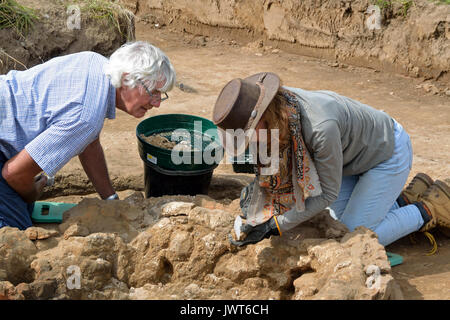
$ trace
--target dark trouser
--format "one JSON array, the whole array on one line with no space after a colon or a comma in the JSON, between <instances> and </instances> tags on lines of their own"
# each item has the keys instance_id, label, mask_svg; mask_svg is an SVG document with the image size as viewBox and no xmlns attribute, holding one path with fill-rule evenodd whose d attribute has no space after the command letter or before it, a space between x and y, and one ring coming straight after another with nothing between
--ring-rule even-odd
<instances>
[{"instance_id":1,"label":"dark trouser","mask_svg":"<svg viewBox=\"0 0 450 320\"><path fill-rule=\"evenodd\" d=\"M1 173L3 166L8 159L0 152L0 228L6 226L15 227L23 230L31 226L32 226L31 216L34 207L34 203L30 204L26 203L15 190L12 189L4 179Z\"/></svg>"}]
</instances>

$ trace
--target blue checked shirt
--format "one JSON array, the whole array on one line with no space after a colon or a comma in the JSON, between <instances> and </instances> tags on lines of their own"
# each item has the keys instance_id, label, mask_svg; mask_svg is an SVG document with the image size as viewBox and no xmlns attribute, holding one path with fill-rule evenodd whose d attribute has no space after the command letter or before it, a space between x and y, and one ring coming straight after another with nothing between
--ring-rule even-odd
<instances>
[{"instance_id":1,"label":"blue checked shirt","mask_svg":"<svg viewBox=\"0 0 450 320\"><path fill-rule=\"evenodd\" d=\"M93 52L81 52L55 58L25 71L11 71L5 75L0 75L0 151L9 159L25 148L33 159L45 173L52 176L60 169L73 157L80 154L87 146L99 136L105 118L115 119L115 89L103 72L103 66L109 60L101 55Z\"/></svg>"}]
</instances>

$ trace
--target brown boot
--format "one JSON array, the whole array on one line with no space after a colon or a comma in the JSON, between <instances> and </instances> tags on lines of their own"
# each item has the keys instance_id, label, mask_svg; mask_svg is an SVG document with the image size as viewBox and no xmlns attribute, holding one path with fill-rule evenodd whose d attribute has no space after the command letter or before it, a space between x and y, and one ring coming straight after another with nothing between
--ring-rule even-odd
<instances>
[{"instance_id":1,"label":"brown boot","mask_svg":"<svg viewBox=\"0 0 450 320\"><path fill-rule=\"evenodd\" d=\"M419 196L425 192L434 182L433 179L424 173L418 173L412 180L406 188L401 193L397 200L398 204L402 207L413 203L419 201Z\"/></svg>"},{"instance_id":2,"label":"brown boot","mask_svg":"<svg viewBox=\"0 0 450 320\"><path fill-rule=\"evenodd\" d=\"M430 217L429 222L424 219L426 222L420 230L422 232L430 230L436 226L440 226L450 228L450 188L447 184L440 180L436 180L434 184L423 193L423 195L419 197L419 202L422 206Z\"/></svg>"}]
</instances>

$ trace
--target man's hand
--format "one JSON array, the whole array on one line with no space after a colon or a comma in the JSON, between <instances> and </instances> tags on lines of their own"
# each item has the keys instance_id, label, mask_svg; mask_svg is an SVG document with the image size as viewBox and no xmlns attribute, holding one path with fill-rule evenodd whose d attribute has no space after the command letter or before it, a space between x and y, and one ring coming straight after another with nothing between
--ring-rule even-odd
<instances>
[{"instance_id":1,"label":"man's hand","mask_svg":"<svg viewBox=\"0 0 450 320\"><path fill-rule=\"evenodd\" d=\"M45 174L41 173L34 178L34 185L36 192L36 200L38 200L42 195L44 188L47 186L48 178Z\"/></svg>"},{"instance_id":2,"label":"man's hand","mask_svg":"<svg viewBox=\"0 0 450 320\"><path fill-rule=\"evenodd\" d=\"M49 187L54 185L54 182L55 180L53 176L48 176L48 175L44 173L38 174L40 175L35 176L34 180L35 184L38 180L45 178L46 182L45 186Z\"/></svg>"},{"instance_id":3,"label":"man's hand","mask_svg":"<svg viewBox=\"0 0 450 320\"><path fill-rule=\"evenodd\" d=\"M240 227L241 235L238 240L235 235L233 231L234 238L232 235L229 235L229 240L233 245L238 246L244 246L250 244L254 244L266 238L270 238L271 235L279 236L280 234L279 230L277 226L276 217L273 217L264 223L256 226L252 226L248 224L244 224Z\"/></svg>"}]
</instances>

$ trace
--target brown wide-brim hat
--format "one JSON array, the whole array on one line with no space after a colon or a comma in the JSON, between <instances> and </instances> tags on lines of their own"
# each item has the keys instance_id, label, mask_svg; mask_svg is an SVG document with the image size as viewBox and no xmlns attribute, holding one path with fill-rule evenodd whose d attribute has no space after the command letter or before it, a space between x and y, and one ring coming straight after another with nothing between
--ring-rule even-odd
<instances>
[{"instance_id":1,"label":"brown wide-brim hat","mask_svg":"<svg viewBox=\"0 0 450 320\"><path fill-rule=\"evenodd\" d=\"M233 149L226 150L233 150L236 155L241 154L248 146L257 125L270 103L277 93L280 86L280 79L276 74L269 72L263 72L251 76L244 79L236 78L227 83L220 93L216 101L213 112L213 123L226 132L229 129L235 130L242 129L245 135L245 139L237 139L233 144Z\"/></svg>"}]
</instances>

